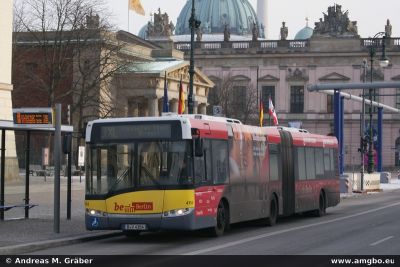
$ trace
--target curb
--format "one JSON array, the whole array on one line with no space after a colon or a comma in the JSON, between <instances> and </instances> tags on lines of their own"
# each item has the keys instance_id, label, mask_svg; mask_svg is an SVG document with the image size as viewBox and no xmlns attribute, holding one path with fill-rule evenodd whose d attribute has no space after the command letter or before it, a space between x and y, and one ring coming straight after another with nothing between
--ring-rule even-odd
<instances>
[{"instance_id":1,"label":"curb","mask_svg":"<svg viewBox=\"0 0 400 267\"><path fill-rule=\"evenodd\" d=\"M74 244L103 239L120 236L123 234L119 231L117 232L93 234L88 234L75 237L71 237L56 239L42 241L24 244L4 247L0 247L0 255L9 255L26 253L44 249L63 246L67 245Z\"/></svg>"}]
</instances>

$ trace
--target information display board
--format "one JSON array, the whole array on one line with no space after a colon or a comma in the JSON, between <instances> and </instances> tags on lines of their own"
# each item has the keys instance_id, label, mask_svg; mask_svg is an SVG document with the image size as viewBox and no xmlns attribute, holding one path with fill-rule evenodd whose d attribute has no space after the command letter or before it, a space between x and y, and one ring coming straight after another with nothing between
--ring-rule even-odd
<instances>
[{"instance_id":1,"label":"information display board","mask_svg":"<svg viewBox=\"0 0 400 267\"><path fill-rule=\"evenodd\" d=\"M31 125L29 126L36 125L42 127L52 127L53 125L53 113L51 108L23 108L21 109L13 109L13 116L14 124L21 125Z\"/></svg>"}]
</instances>

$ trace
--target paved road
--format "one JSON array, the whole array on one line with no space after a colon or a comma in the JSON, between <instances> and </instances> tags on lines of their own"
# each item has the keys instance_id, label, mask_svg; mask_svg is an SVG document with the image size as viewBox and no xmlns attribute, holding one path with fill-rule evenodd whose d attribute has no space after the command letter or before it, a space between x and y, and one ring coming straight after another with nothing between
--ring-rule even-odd
<instances>
[{"instance_id":1,"label":"paved road","mask_svg":"<svg viewBox=\"0 0 400 267\"><path fill-rule=\"evenodd\" d=\"M220 238L211 238L200 232L183 233L179 232L149 233L130 239L123 237L118 237L39 251L34 254L65 255L108 255L113 254L124 255L149 255L153 254L162 255L192 255L205 254L228 255L273 255L277 254L298 255L313 255L317 254L340 255L398 255L400 248L400 190L376 194L359 196L355 198L343 199L339 206L328 209L328 215L322 218L317 218L305 216L298 216L281 219L275 227L259 227L256 222L245 223L233 226L231 231Z\"/></svg>"}]
</instances>

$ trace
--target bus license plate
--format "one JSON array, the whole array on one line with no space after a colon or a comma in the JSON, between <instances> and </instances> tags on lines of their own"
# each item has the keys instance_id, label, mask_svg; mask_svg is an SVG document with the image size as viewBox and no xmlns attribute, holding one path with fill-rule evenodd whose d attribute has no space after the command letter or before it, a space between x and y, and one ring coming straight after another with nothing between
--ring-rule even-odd
<instances>
[{"instance_id":1,"label":"bus license plate","mask_svg":"<svg viewBox=\"0 0 400 267\"><path fill-rule=\"evenodd\" d=\"M122 227L123 230L147 230L147 225L145 224L123 224Z\"/></svg>"}]
</instances>

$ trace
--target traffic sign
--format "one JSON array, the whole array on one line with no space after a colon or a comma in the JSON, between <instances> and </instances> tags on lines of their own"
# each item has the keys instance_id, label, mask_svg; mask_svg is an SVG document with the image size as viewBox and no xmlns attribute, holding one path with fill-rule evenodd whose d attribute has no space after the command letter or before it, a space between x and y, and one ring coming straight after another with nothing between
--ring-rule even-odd
<instances>
[{"instance_id":1,"label":"traffic sign","mask_svg":"<svg viewBox=\"0 0 400 267\"><path fill-rule=\"evenodd\" d=\"M222 114L222 106L213 106L213 115L216 116L221 116Z\"/></svg>"}]
</instances>

